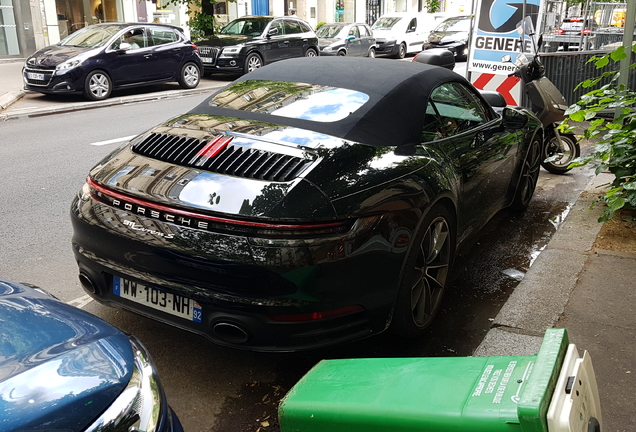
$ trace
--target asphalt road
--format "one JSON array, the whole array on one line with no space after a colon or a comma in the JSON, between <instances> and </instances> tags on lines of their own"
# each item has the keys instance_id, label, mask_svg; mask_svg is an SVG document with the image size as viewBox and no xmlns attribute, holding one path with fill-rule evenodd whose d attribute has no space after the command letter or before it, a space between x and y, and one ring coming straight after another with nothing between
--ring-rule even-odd
<instances>
[{"instance_id":1,"label":"asphalt road","mask_svg":"<svg viewBox=\"0 0 636 432\"><path fill-rule=\"evenodd\" d=\"M555 176L542 171L537 193L528 211L521 216L502 211L460 253L440 316L425 337L416 341L404 341L381 335L342 347L297 354L268 354L245 352L216 346L201 337L126 312L108 308L89 300L80 287L70 245L71 231L68 212L72 198L82 185L89 169L127 137L137 134L198 104L205 94L37 117L15 119L0 123L3 144L0 148L0 239L0 278L39 285L63 300L81 307L138 336L149 349L158 366L171 404L183 422L186 431L277 431L276 409L279 398L312 366L322 358L470 355L481 341L492 320L532 261L546 244L581 189L586 185L590 174L580 169L565 176Z\"/></svg>"}]
</instances>

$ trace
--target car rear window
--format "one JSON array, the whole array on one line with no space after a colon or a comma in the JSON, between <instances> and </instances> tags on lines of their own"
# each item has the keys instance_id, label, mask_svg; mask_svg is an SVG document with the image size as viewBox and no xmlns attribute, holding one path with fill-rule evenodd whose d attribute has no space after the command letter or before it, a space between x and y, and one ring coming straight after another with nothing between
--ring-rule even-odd
<instances>
[{"instance_id":1,"label":"car rear window","mask_svg":"<svg viewBox=\"0 0 636 432\"><path fill-rule=\"evenodd\" d=\"M333 122L344 119L364 105L369 99L368 95L361 92L340 88L302 83L258 80L246 80L233 84L210 100L210 106L274 115L283 117L321 122Z\"/></svg>"}]
</instances>

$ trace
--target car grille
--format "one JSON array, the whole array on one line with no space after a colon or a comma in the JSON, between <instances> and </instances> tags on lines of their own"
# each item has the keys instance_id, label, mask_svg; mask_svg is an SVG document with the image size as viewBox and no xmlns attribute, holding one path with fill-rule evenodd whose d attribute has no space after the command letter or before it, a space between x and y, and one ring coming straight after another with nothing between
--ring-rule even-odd
<instances>
[{"instance_id":1,"label":"car grille","mask_svg":"<svg viewBox=\"0 0 636 432\"><path fill-rule=\"evenodd\" d=\"M134 144L132 148L135 153L166 162L203 169L212 172L246 178L281 182L293 180L299 176L313 161L308 159L251 148L238 145L229 144L213 157L197 157L198 153L211 142L210 138L202 139L166 134L152 133L138 143Z\"/></svg>"},{"instance_id":2,"label":"car grille","mask_svg":"<svg viewBox=\"0 0 636 432\"><path fill-rule=\"evenodd\" d=\"M50 82L53 75L54 71L53 69L37 69L28 67L30 68L25 68L24 75L25 79L29 85L42 86L47 86ZM43 79L39 79L33 78L32 74L36 74L43 75Z\"/></svg>"},{"instance_id":3,"label":"car grille","mask_svg":"<svg viewBox=\"0 0 636 432\"><path fill-rule=\"evenodd\" d=\"M213 64L215 63L221 49L214 47L198 46L198 51L203 63L208 64Z\"/></svg>"}]
</instances>

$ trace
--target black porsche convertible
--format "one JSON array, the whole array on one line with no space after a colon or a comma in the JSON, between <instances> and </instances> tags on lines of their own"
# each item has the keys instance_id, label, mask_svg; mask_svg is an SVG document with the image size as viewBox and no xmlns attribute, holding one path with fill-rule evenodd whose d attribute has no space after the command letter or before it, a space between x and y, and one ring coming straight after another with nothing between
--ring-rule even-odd
<instances>
[{"instance_id":1,"label":"black porsche convertible","mask_svg":"<svg viewBox=\"0 0 636 432\"><path fill-rule=\"evenodd\" d=\"M73 246L83 287L94 299L112 306L118 306L200 334L221 345L261 351L290 351L321 347L365 337L388 329L404 337L422 336L438 311L457 247L504 207L523 212L531 200L539 173L542 124L527 110L509 107L496 112L466 79L447 69L414 62L379 62L372 59L327 57L293 59L263 67L233 82L190 111L139 135L96 164L72 204Z\"/></svg>"}]
</instances>

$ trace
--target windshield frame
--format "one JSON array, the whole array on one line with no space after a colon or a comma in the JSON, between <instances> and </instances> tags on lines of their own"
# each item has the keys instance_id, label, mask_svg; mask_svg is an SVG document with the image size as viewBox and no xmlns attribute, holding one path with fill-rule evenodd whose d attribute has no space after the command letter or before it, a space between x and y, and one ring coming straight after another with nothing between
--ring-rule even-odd
<instances>
[{"instance_id":1,"label":"windshield frame","mask_svg":"<svg viewBox=\"0 0 636 432\"><path fill-rule=\"evenodd\" d=\"M470 25L472 18L469 16L465 17L456 17L448 18L440 23L435 29L434 32L470 32ZM459 28L454 28L456 26Z\"/></svg>"},{"instance_id":2,"label":"windshield frame","mask_svg":"<svg viewBox=\"0 0 636 432\"><path fill-rule=\"evenodd\" d=\"M69 35L57 44L61 46L69 46L91 48L97 48L107 45L109 41L119 33L122 29L122 25L100 25L98 26L87 26ZM95 36L100 34L104 36L100 38L95 38ZM77 42L89 40L89 43L79 43Z\"/></svg>"},{"instance_id":3,"label":"windshield frame","mask_svg":"<svg viewBox=\"0 0 636 432\"><path fill-rule=\"evenodd\" d=\"M316 32L316 36L320 38L333 39L339 38L342 39L343 37L339 36L347 27L347 25L333 24L325 24L319 28ZM321 31L325 31L328 29L337 29L338 31L334 33L330 32L326 35L322 35Z\"/></svg>"},{"instance_id":4,"label":"windshield frame","mask_svg":"<svg viewBox=\"0 0 636 432\"><path fill-rule=\"evenodd\" d=\"M391 30L399 22L404 18L402 17L389 16L387 17L382 17L377 20L373 25L372 30Z\"/></svg>"},{"instance_id":5,"label":"windshield frame","mask_svg":"<svg viewBox=\"0 0 636 432\"><path fill-rule=\"evenodd\" d=\"M245 18L245 17L233 20L221 29L218 34L226 36L247 36L243 31L246 22L265 22L262 32L258 33L258 35L262 35L267 29L270 24L275 18L255 17ZM229 30L233 30L233 32L228 32ZM250 34L253 36L256 34ZM241 27L241 22L243 24Z\"/></svg>"}]
</instances>

